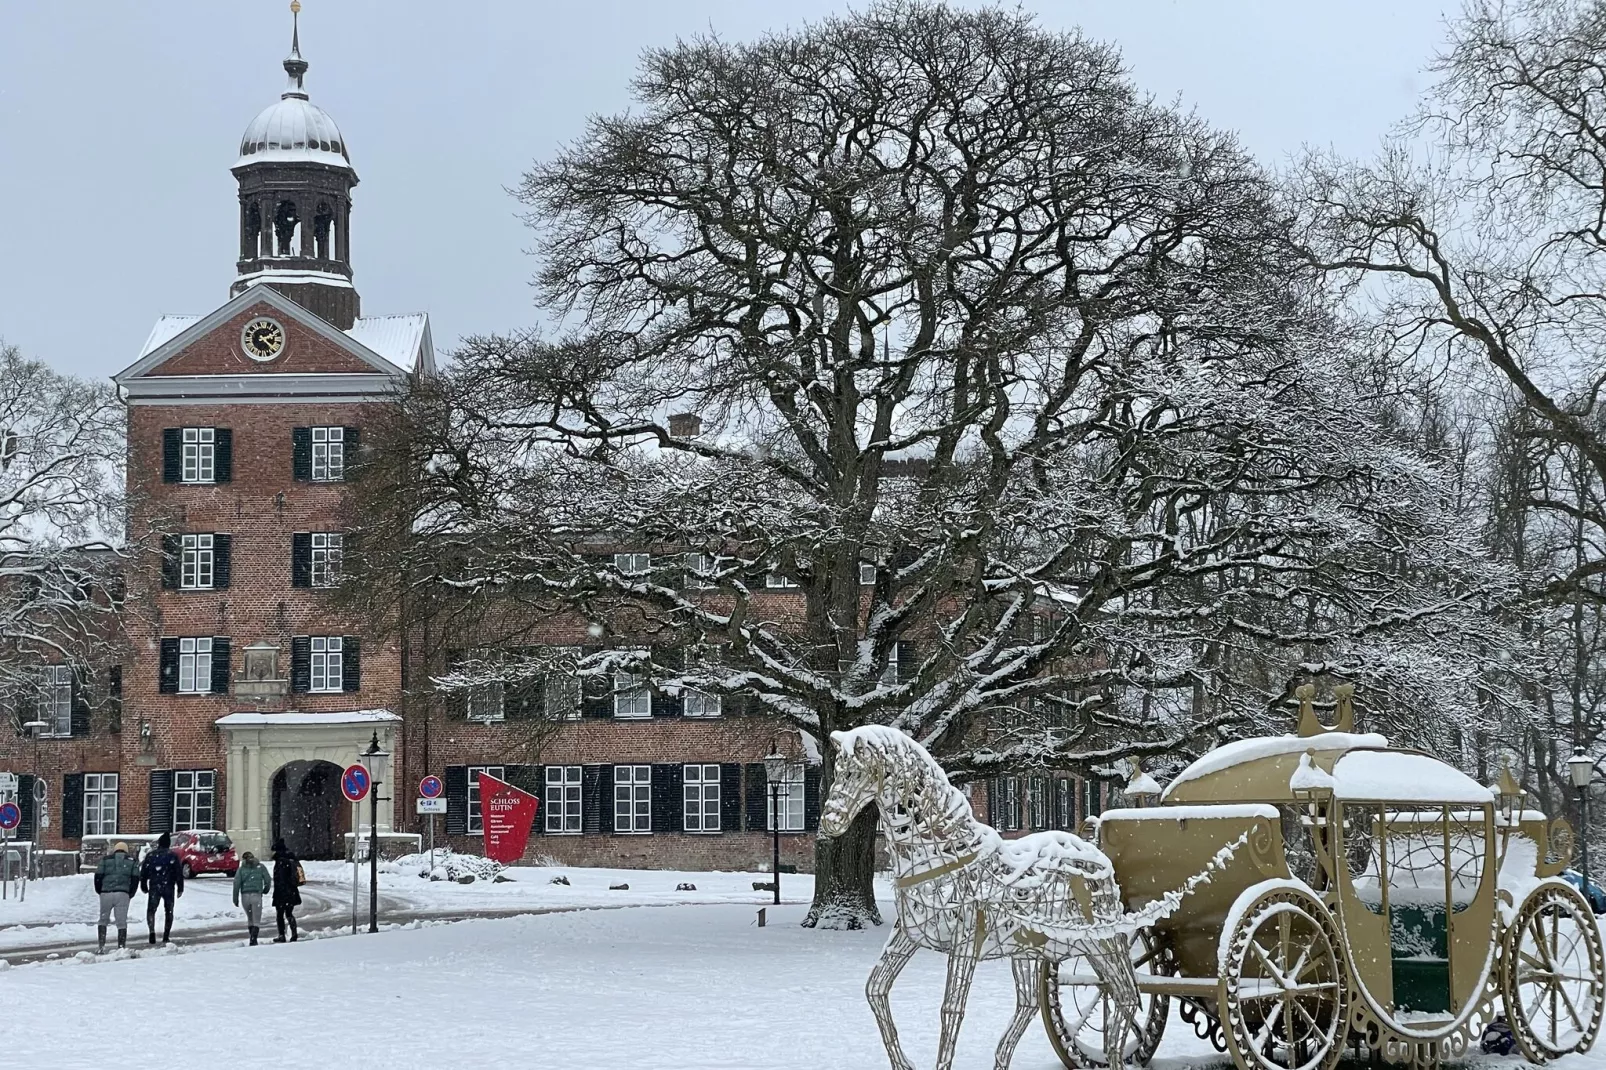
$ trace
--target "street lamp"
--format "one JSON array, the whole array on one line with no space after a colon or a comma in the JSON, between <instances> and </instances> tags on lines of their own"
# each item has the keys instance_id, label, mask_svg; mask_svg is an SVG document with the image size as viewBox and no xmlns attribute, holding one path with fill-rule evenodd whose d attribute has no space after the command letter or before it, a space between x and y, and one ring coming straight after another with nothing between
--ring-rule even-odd
<instances>
[{"instance_id":1,"label":"street lamp","mask_svg":"<svg viewBox=\"0 0 1606 1070\"><path fill-rule=\"evenodd\" d=\"M764 762L770 798L773 850L772 872L773 880L773 903L780 905L780 834L782 815L779 804L781 795L785 793L785 782L789 758L780 753L772 740L771 753L764 758Z\"/></svg>"},{"instance_id":2,"label":"street lamp","mask_svg":"<svg viewBox=\"0 0 1606 1070\"><path fill-rule=\"evenodd\" d=\"M377 822L377 810L381 780L384 773L384 762L391 755L381 748L375 731L367 749L360 753L361 762L369 777L371 805L369 846L370 860L370 908L369 933L378 933L377 918L377 863L378 859Z\"/></svg>"},{"instance_id":3,"label":"street lamp","mask_svg":"<svg viewBox=\"0 0 1606 1070\"><path fill-rule=\"evenodd\" d=\"M1581 862L1585 896L1589 895L1590 880L1589 857L1589 807L1588 789L1594 773L1594 762L1585 755L1583 748L1579 745L1567 762L1572 783L1579 795Z\"/></svg>"}]
</instances>

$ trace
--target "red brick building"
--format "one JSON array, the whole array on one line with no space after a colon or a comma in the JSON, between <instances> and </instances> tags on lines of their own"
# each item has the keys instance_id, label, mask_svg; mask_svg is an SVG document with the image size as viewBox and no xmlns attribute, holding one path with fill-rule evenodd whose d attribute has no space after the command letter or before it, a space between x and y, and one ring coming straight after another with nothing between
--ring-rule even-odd
<instances>
[{"instance_id":1,"label":"red brick building","mask_svg":"<svg viewBox=\"0 0 1606 1070\"><path fill-rule=\"evenodd\" d=\"M735 869L768 866L772 820L762 757L777 748L794 757L779 812L785 860L807 869L821 801L812 740L731 698L660 694L624 673L594 694L575 677L552 674L532 697L490 688L448 704L435 694L430 677L442 670L415 644L384 640L394 630L342 614L331 598L345 548L346 475L359 458L364 434L414 380L436 373L428 315L363 317L353 274L352 194L358 178L334 120L309 101L298 40L284 64L290 87L249 125L232 169L239 185L239 256L228 300L206 315L162 317L133 363L114 378L127 402L131 529L155 533L162 552L129 562L122 665L106 668L106 716L91 717L74 692L45 689L40 704L73 709L36 737L0 741L0 768L29 771L23 801L36 777L45 783L43 807L26 806L24 835L69 850L88 837L206 828L224 829L241 848L263 850L280 836L305 857L341 855L354 818L340 794L339 774L374 737L394 758L379 818L380 831L417 832L416 783L428 773L444 777L449 804L441 835L457 848L479 851L478 772L489 771L538 794L543 804L527 854L573 864ZM1102 798L1080 782L1040 778L998 782L983 793L1005 830L1075 826ZM581 621L548 620L520 640L578 649L588 641ZM782 586L765 595L781 603L799 596ZM532 716L545 726L533 735L517 722Z\"/></svg>"}]
</instances>

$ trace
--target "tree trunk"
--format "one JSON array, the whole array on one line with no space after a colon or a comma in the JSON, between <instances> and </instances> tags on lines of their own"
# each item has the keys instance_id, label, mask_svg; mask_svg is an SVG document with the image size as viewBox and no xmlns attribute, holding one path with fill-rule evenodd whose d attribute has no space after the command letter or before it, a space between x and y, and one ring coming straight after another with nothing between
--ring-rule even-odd
<instances>
[{"instance_id":1,"label":"tree trunk","mask_svg":"<svg viewBox=\"0 0 1606 1070\"><path fill-rule=\"evenodd\" d=\"M806 927L855 930L883 923L874 892L874 857L877 811L873 803L860 813L842 836L832 839L821 836L816 839L815 888L813 902L802 924Z\"/></svg>"}]
</instances>

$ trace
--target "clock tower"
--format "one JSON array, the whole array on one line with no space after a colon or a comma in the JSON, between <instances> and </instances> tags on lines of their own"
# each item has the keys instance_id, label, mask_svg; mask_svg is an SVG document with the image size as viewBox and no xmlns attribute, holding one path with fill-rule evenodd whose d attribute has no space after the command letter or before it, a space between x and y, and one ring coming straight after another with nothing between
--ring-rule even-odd
<instances>
[{"instance_id":1,"label":"clock tower","mask_svg":"<svg viewBox=\"0 0 1606 1070\"><path fill-rule=\"evenodd\" d=\"M299 53L298 3L293 3L294 23L291 52L283 63L289 82L279 101L260 112L246 129L232 172L238 181L240 252L231 297L258 283L268 285L342 330L350 330L360 314L360 301L352 280L349 245L351 192L358 180L341 133L330 115L310 102L305 82L309 64Z\"/></svg>"}]
</instances>

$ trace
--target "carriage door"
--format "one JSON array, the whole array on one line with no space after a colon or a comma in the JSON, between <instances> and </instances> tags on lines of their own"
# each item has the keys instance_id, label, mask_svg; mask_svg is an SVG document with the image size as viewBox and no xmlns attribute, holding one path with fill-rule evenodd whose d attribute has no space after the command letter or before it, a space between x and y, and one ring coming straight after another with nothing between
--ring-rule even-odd
<instances>
[{"instance_id":1,"label":"carriage door","mask_svg":"<svg viewBox=\"0 0 1606 1070\"><path fill-rule=\"evenodd\" d=\"M1386 917L1392 981L1393 1008L1396 1014L1433 1016L1458 1013L1450 976L1455 916L1471 906L1478 893L1483 873L1485 843L1477 816L1443 807L1426 808L1348 807L1352 831L1370 826L1370 834L1350 843L1352 865L1365 855L1353 888L1368 911ZM1369 811L1369 823L1357 811Z\"/></svg>"}]
</instances>

